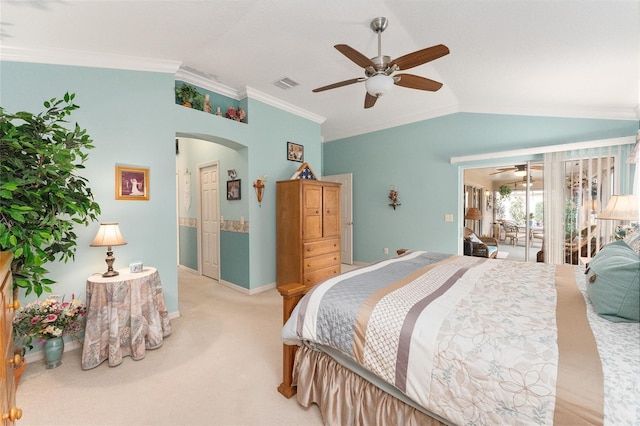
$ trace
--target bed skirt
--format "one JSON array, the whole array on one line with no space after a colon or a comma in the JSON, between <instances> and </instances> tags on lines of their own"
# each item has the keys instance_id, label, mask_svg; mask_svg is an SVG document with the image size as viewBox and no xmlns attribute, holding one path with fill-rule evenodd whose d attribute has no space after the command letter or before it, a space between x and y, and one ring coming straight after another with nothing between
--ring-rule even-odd
<instances>
[{"instance_id":1,"label":"bed skirt","mask_svg":"<svg viewBox=\"0 0 640 426\"><path fill-rule=\"evenodd\" d=\"M297 350L294 368L293 381L297 386L297 400L300 405L307 407L314 403L318 405L325 425L418 425L439 426L444 424L411 406L388 394L345 367L326 354L303 345Z\"/></svg>"}]
</instances>

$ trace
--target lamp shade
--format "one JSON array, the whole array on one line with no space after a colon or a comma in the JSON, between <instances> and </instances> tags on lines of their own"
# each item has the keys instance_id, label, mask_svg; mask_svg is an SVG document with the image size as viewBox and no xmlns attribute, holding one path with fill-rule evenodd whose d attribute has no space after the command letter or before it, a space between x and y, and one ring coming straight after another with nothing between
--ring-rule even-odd
<instances>
[{"instance_id":1,"label":"lamp shade","mask_svg":"<svg viewBox=\"0 0 640 426\"><path fill-rule=\"evenodd\" d=\"M482 214L478 208L472 207L468 209L466 214L465 215L465 219L468 220L481 220L482 218Z\"/></svg>"},{"instance_id":2,"label":"lamp shade","mask_svg":"<svg viewBox=\"0 0 640 426\"><path fill-rule=\"evenodd\" d=\"M365 85L367 91L370 95L375 97L379 97L385 94L390 91L394 83L394 79L390 76L383 74L376 74L366 80Z\"/></svg>"},{"instance_id":3,"label":"lamp shade","mask_svg":"<svg viewBox=\"0 0 640 426\"><path fill-rule=\"evenodd\" d=\"M617 220L640 221L639 199L633 195L613 195L604 210L603 209L597 218L607 220Z\"/></svg>"},{"instance_id":4,"label":"lamp shade","mask_svg":"<svg viewBox=\"0 0 640 426\"><path fill-rule=\"evenodd\" d=\"M95 247L96 246L116 246L123 245L127 244L122 235L119 229L119 223L101 223L98 231L94 239L89 246Z\"/></svg>"}]
</instances>

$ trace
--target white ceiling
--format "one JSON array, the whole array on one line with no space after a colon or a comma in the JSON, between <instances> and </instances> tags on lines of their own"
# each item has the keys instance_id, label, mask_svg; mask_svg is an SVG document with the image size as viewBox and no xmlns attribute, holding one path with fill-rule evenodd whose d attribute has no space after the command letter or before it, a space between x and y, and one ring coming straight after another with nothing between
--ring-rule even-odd
<instances>
[{"instance_id":1,"label":"white ceiling","mask_svg":"<svg viewBox=\"0 0 640 426\"><path fill-rule=\"evenodd\" d=\"M321 126L325 141L459 111L600 118L638 119L640 111L640 0L565 1L561 0L463 0L357 1L353 0L129 1L48 1L0 0L0 57L8 60L35 56L86 59L106 56L109 64L117 64L120 56L148 58L152 62L167 61L206 76L238 93L253 90L326 119ZM382 51L392 59L441 42L450 48L450 55L407 71L445 83L437 93L395 87L369 110L363 109L365 86L361 83L315 94L311 89L364 75L364 71L332 47L344 43L370 57L377 56L377 36L368 28L372 17L387 16L390 25L382 35ZM284 76L300 82L299 86L285 91L272 84Z\"/></svg>"}]
</instances>

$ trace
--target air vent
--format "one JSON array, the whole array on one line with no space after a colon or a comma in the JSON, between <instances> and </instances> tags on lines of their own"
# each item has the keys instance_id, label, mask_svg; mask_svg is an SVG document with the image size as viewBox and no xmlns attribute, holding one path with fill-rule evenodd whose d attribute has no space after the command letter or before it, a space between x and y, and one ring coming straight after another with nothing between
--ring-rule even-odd
<instances>
[{"instance_id":1,"label":"air vent","mask_svg":"<svg viewBox=\"0 0 640 426\"><path fill-rule=\"evenodd\" d=\"M274 85L283 89L287 90L299 85L299 83L287 77L284 77L274 82Z\"/></svg>"}]
</instances>

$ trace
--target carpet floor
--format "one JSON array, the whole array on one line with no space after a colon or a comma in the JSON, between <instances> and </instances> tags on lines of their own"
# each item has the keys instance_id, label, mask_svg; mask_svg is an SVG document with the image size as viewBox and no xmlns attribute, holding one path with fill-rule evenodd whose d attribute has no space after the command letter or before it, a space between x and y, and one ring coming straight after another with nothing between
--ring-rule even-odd
<instances>
[{"instance_id":1,"label":"carpet floor","mask_svg":"<svg viewBox=\"0 0 640 426\"><path fill-rule=\"evenodd\" d=\"M282 380L282 347L279 338L282 321L281 298L275 289L249 296L220 285L216 281L179 270L179 309L182 316L172 320L172 334L164 340L162 347L146 352L146 357L138 362L127 356L119 366L109 367L107 361L92 370L84 371L80 368L81 349L64 352L62 366L46 370L42 360L28 364L17 392L17 406L24 410L19 426L38 425L322 425L322 420L316 405L306 409L298 405L295 398L287 399L275 390Z\"/></svg>"}]
</instances>

